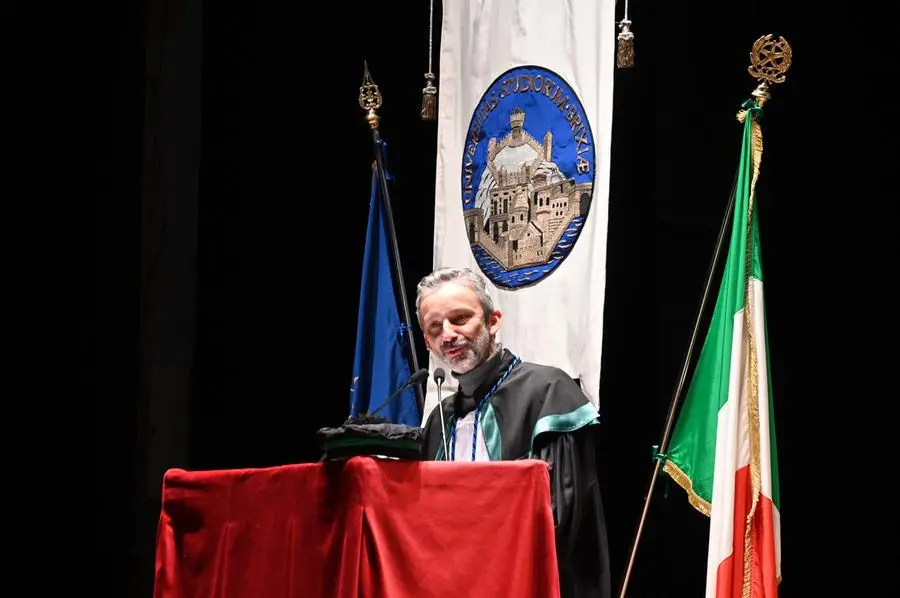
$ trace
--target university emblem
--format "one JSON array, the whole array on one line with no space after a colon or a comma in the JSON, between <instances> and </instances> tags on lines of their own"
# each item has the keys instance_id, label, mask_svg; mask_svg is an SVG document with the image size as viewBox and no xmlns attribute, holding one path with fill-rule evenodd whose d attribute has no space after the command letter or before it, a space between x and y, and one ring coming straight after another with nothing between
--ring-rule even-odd
<instances>
[{"instance_id":1,"label":"university emblem","mask_svg":"<svg viewBox=\"0 0 900 598\"><path fill-rule=\"evenodd\" d=\"M462 160L462 206L467 237L474 256L482 271L497 286L514 289L535 284L553 272L568 256L577 242L590 209L595 175L595 144L587 116L574 90L557 74L536 65L510 69L495 79L483 94L474 111L468 128Z\"/></svg>"}]
</instances>

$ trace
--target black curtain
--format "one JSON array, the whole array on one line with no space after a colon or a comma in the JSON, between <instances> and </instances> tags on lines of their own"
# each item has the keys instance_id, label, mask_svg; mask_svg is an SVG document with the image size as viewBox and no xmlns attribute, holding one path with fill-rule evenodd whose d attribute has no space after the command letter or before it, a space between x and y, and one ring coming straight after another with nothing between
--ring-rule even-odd
<instances>
[{"instance_id":1,"label":"black curtain","mask_svg":"<svg viewBox=\"0 0 900 598\"><path fill-rule=\"evenodd\" d=\"M121 398L100 405L111 424L101 428L99 441L115 449L119 485L102 495L101 505L127 503L131 525L100 524L104 558L128 572L128 580L109 580L110 595L151 596L154 529L162 474L169 466L197 469L265 466L316 460L315 431L346 418L373 149L358 95L365 60L383 95L381 133L387 143L394 215L410 303L416 282L431 266L437 124L418 119L428 51L428 3L273 5L155 0L120 14L119 59L109 67L115 82L113 162L121 204L105 219L119 223L99 254L101 292L120 300L95 323L92 339L117 373L104 383ZM877 179L890 160L877 146L893 141L880 119L883 38L858 14L818 14L833 26L813 22L806 6L772 1L667 3L631 2L636 66L616 72L609 220L608 270L601 391L603 491L610 531L611 562L618 580L624 572L653 465L652 446L659 443L733 182L741 137L735 114L756 84L746 71L751 43L766 32L784 36L794 48L794 64L763 111L764 155L758 191L782 491L783 596L817 595L835 590L839 573L862 594L875 580L857 572L871 556L852 548L858 532L841 518L860 509L856 491L873 460L842 461L860 443L849 435L874 438L874 417L859 405L881 394L873 373L879 351L863 340L887 277L873 259L886 254L889 189ZM628 596L695 596L703 593L708 520L689 507L681 490L663 478L656 487ZM836 43L836 30L847 32L847 44L864 38L865 60ZM440 2L435 2L434 69L439 72ZM420 364L428 359L418 336ZM822 562L843 564L825 573Z\"/></svg>"}]
</instances>

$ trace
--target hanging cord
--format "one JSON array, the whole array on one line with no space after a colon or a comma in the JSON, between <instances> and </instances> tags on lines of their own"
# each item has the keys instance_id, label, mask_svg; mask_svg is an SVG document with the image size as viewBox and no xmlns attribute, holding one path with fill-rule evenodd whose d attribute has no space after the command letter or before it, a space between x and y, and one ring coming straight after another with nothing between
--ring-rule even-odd
<instances>
[{"instance_id":1,"label":"hanging cord","mask_svg":"<svg viewBox=\"0 0 900 598\"><path fill-rule=\"evenodd\" d=\"M429 26L428 49L428 74L432 74L432 60L433 38L433 0L430 0L429 19Z\"/></svg>"},{"instance_id":2,"label":"hanging cord","mask_svg":"<svg viewBox=\"0 0 900 598\"><path fill-rule=\"evenodd\" d=\"M437 89L433 84L435 77L432 70L433 30L433 14L434 0L430 0L429 17L428 50L428 70L425 74L426 85L423 89L423 101L420 115L422 120L431 121L436 120L436 109Z\"/></svg>"},{"instance_id":3,"label":"hanging cord","mask_svg":"<svg viewBox=\"0 0 900 598\"><path fill-rule=\"evenodd\" d=\"M624 14L623 18L619 23L620 32L617 37L618 42L617 47L617 67L621 69L626 69L634 66L634 51L633 42L634 36L630 29L631 21L628 16L628 0L625 0Z\"/></svg>"}]
</instances>

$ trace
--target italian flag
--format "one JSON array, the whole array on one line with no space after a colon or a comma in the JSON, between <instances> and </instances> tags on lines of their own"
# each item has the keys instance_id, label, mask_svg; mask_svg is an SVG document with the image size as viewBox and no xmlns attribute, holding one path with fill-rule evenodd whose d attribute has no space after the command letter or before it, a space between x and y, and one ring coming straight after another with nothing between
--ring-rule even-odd
<instances>
[{"instance_id":1,"label":"italian flag","mask_svg":"<svg viewBox=\"0 0 900 598\"><path fill-rule=\"evenodd\" d=\"M737 115L743 123L743 137L734 202L734 212L729 251L711 323L667 451L664 469L687 493L691 504L710 518L706 594L707 598L775 598L781 577L779 494L777 459L763 288L763 277L754 191L762 153L762 134L757 120L761 109L755 104Z\"/></svg>"}]
</instances>

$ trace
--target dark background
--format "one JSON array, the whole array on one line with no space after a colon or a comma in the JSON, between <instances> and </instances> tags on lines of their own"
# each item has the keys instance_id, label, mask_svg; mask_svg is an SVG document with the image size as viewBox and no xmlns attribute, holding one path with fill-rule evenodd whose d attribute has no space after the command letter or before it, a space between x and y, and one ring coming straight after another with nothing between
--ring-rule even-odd
<instances>
[{"instance_id":1,"label":"dark background","mask_svg":"<svg viewBox=\"0 0 900 598\"><path fill-rule=\"evenodd\" d=\"M116 6L99 38L108 50L96 66L109 83L109 134L96 228L97 301L84 346L96 356L97 546L111 573L95 580L96 595L147 597L152 593L153 550L162 474L169 466L193 469L265 466L316 460L315 431L346 418L373 150L358 95L365 59L384 97L381 132L390 146L391 194L408 295L431 266L436 124L418 119L428 53L428 2L285 4L152 0ZM651 446L660 442L736 169L741 133L735 114L756 84L746 71L752 42L766 33L784 36L793 48L793 66L763 111L764 151L758 193L782 495L783 596L869 595L879 568L864 515L881 513L883 489L892 456L867 448L892 394L874 380L892 338L880 323L890 311L890 252L893 196L892 146L880 79L893 70L872 23L861 14L813 13L820 5L770 1L675 3L631 2L637 65L616 72L609 217L608 270L601 391L603 487L615 579L622 580L652 471ZM629 587L629 596L702 596L708 520L690 508L681 490L663 478L657 484ZM435 2L434 70L439 73L440 2Z\"/></svg>"}]
</instances>

